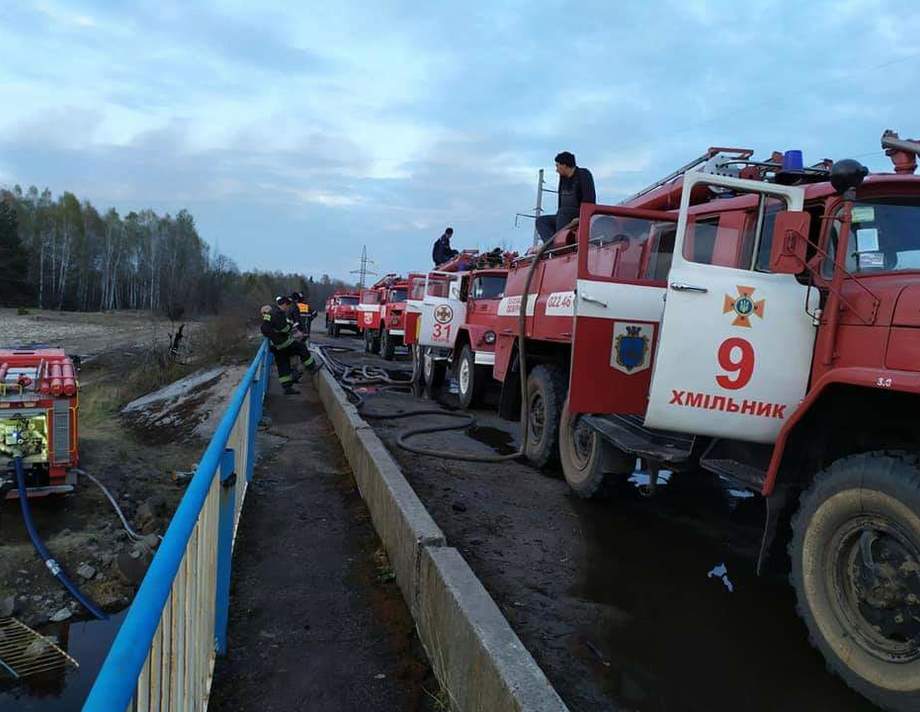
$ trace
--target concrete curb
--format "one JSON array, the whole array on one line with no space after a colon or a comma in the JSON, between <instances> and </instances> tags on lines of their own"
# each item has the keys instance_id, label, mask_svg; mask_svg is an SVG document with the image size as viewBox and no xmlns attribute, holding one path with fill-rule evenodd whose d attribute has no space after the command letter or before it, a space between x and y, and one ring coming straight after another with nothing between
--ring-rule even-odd
<instances>
[{"instance_id":1,"label":"concrete curb","mask_svg":"<svg viewBox=\"0 0 920 712\"><path fill-rule=\"evenodd\" d=\"M407 602L438 680L450 696L452 710L463 712L499 712L504 710L546 712L567 712L567 708L464 559L456 549L447 546L445 536L424 507L381 440L358 414L332 376L324 368L313 379L354 474L360 491L370 511L372 520L393 564L396 579Z\"/></svg>"}]
</instances>

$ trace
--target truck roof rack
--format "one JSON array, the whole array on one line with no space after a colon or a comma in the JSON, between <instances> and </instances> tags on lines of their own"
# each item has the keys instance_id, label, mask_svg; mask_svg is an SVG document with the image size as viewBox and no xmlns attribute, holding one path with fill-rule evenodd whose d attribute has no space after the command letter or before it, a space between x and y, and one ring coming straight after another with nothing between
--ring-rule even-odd
<instances>
[{"instance_id":1,"label":"truck roof rack","mask_svg":"<svg viewBox=\"0 0 920 712\"><path fill-rule=\"evenodd\" d=\"M398 273L388 273L382 277L375 283L366 289L375 289L390 286L393 282L399 281L399 277Z\"/></svg>"},{"instance_id":2,"label":"truck roof rack","mask_svg":"<svg viewBox=\"0 0 920 712\"><path fill-rule=\"evenodd\" d=\"M705 153L664 177L623 200L622 203L628 203L661 187L692 171L705 172L720 175L735 175L736 171L729 173L720 171L719 167L730 161L747 161L754 153L753 149L718 147L710 147Z\"/></svg>"},{"instance_id":3,"label":"truck roof rack","mask_svg":"<svg viewBox=\"0 0 920 712\"><path fill-rule=\"evenodd\" d=\"M784 184L793 183L806 183L827 180L833 160L827 158L812 166L791 171L784 170L783 153L776 151L772 154L769 161L759 161L751 160L754 151L748 148L710 147L704 154L636 193L623 200L621 204L629 203L660 188L669 184L688 173L695 172L773 182Z\"/></svg>"}]
</instances>

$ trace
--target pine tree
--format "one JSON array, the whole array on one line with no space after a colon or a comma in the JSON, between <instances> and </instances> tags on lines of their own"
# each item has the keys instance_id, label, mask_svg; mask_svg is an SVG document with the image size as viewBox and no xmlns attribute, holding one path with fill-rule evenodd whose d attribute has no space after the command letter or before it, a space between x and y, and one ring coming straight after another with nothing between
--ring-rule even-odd
<instances>
[{"instance_id":1,"label":"pine tree","mask_svg":"<svg viewBox=\"0 0 920 712\"><path fill-rule=\"evenodd\" d=\"M18 222L15 208L0 195L0 306L20 306L28 304L33 296L27 280L28 266L28 255L21 242L18 232Z\"/></svg>"}]
</instances>

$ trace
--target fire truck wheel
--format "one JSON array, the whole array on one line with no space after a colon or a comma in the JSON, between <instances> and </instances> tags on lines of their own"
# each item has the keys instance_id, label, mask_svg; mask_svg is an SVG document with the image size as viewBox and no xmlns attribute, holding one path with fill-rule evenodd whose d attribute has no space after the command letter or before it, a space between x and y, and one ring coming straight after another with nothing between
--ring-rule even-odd
<instances>
[{"instance_id":1,"label":"fire truck wheel","mask_svg":"<svg viewBox=\"0 0 920 712\"><path fill-rule=\"evenodd\" d=\"M395 343L389 333L386 329L381 328L380 334L381 354L384 360L393 360L395 353Z\"/></svg>"},{"instance_id":2,"label":"fire truck wheel","mask_svg":"<svg viewBox=\"0 0 920 712\"><path fill-rule=\"evenodd\" d=\"M612 490L610 486L617 475L628 475L634 470L636 458L613 447L582 421L580 415L572 416L569 411L569 403L566 399L559 426L559 451L563 473L567 483L576 494L584 498L608 496Z\"/></svg>"},{"instance_id":3,"label":"fire truck wheel","mask_svg":"<svg viewBox=\"0 0 920 712\"><path fill-rule=\"evenodd\" d=\"M423 361L423 375L425 383L429 390L433 392L440 388L443 383L446 369L445 362L434 358L432 347L426 347L423 352L422 363Z\"/></svg>"},{"instance_id":4,"label":"fire truck wheel","mask_svg":"<svg viewBox=\"0 0 920 712\"><path fill-rule=\"evenodd\" d=\"M558 431L563 404L566 396L566 382L565 375L561 368L553 365L541 365L534 368L528 376L527 384L528 412L526 457L534 466L542 468L558 461Z\"/></svg>"},{"instance_id":5,"label":"fire truck wheel","mask_svg":"<svg viewBox=\"0 0 920 712\"><path fill-rule=\"evenodd\" d=\"M462 349L456 368L456 375L458 386L458 396L461 407L465 409L473 407L480 402L487 375L484 368L476 366L474 354L469 345L465 344Z\"/></svg>"},{"instance_id":6,"label":"fire truck wheel","mask_svg":"<svg viewBox=\"0 0 920 712\"><path fill-rule=\"evenodd\" d=\"M417 343L411 345L410 350L412 361L412 375L411 379L413 396L420 399L424 394L425 385L423 371L422 358L421 351L422 347Z\"/></svg>"},{"instance_id":7,"label":"fire truck wheel","mask_svg":"<svg viewBox=\"0 0 920 712\"><path fill-rule=\"evenodd\" d=\"M800 507L792 522L793 537L788 550L792 561L791 580L796 592L799 612L808 627L812 643L821 651L831 668L853 688L886 710L920 710L920 473L917 456L899 452L872 452L844 457L817 475L811 487L801 496Z\"/></svg>"}]
</instances>

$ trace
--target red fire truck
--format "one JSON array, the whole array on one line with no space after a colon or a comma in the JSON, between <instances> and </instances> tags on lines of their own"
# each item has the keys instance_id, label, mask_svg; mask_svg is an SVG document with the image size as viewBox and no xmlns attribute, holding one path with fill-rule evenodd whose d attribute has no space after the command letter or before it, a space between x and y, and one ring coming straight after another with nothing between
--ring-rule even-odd
<instances>
[{"instance_id":1,"label":"red fire truck","mask_svg":"<svg viewBox=\"0 0 920 712\"><path fill-rule=\"evenodd\" d=\"M431 272L422 280L409 280L415 299L412 306L419 314L418 340L419 348L413 350L415 379L436 389L443 383L447 368L453 367L457 381L460 406L467 408L477 404L488 384L492 382L492 371L495 360L496 324L498 306L503 296L510 262L517 255L483 255L469 249L450 262Z\"/></svg>"},{"instance_id":2,"label":"red fire truck","mask_svg":"<svg viewBox=\"0 0 920 712\"><path fill-rule=\"evenodd\" d=\"M612 478L626 476L641 458L655 482L659 470L707 471L763 495L768 503L762 559L784 515L793 512L789 550L799 611L829 666L851 686L887 710L920 709L920 416L920 177L913 176L920 145L886 132L882 142L895 165L895 174L870 174L854 160L803 168L798 151L763 162L751 161L751 153L715 150L620 206L583 205L577 229L560 231L537 265L526 307L530 454L538 464L551 459L556 441L566 481L581 496L596 496ZM516 383L516 347L512 332L531 258L519 261L510 274L496 357L495 374L509 385ZM514 388L504 388L503 410L510 410Z\"/></svg>"},{"instance_id":3,"label":"red fire truck","mask_svg":"<svg viewBox=\"0 0 920 712\"><path fill-rule=\"evenodd\" d=\"M406 302L408 282L394 273L385 276L369 288L362 290L358 306L359 320L358 326L364 337L365 351L369 353L379 353L387 360L393 359L396 346L402 345L405 328L404 316L406 309Z\"/></svg>"},{"instance_id":4,"label":"red fire truck","mask_svg":"<svg viewBox=\"0 0 920 712\"><path fill-rule=\"evenodd\" d=\"M349 329L359 333L357 308L359 303L359 294L355 292L338 291L327 300L326 319L327 332L333 337L337 337L343 329Z\"/></svg>"},{"instance_id":5,"label":"red fire truck","mask_svg":"<svg viewBox=\"0 0 920 712\"><path fill-rule=\"evenodd\" d=\"M21 458L26 477L27 494L31 498L72 491L76 482L76 475L73 470L78 464L77 430L78 386L73 362L61 349L38 349L0 350L0 490L8 497L16 497L15 480L12 475L14 459Z\"/></svg>"}]
</instances>

